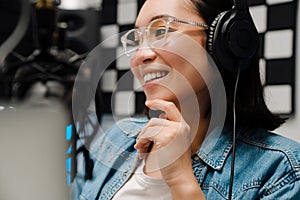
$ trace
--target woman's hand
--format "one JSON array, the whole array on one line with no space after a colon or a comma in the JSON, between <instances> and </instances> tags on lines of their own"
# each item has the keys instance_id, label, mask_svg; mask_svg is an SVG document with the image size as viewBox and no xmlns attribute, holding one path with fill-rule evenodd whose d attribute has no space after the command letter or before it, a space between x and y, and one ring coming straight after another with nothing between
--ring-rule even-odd
<instances>
[{"instance_id":1,"label":"woman's hand","mask_svg":"<svg viewBox=\"0 0 300 200\"><path fill-rule=\"evenodd\" d=\"M204 199L204 196L194 176L191 161L191 149L190 147L193 140L193 135L190 131L190 126L186 123L176 105L172 102L161 100L151 100L146 102L146 106L153 110L160 110L164 112L157 118L152 118L138 136L137 142L134 147L139 151L140 158L145 158L149 150L149 146L153 144L151 152L147 157L151 162L146 162L146 168L147 172L160 171L162 177L170 188L173 199Z\"/></svg>"}]
</instances>

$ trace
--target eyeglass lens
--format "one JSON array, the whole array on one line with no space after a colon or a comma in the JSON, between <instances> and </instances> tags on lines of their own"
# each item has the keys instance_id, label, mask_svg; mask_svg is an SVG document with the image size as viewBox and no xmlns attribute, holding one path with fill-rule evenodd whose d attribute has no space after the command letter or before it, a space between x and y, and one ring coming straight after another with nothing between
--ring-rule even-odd
<instances>
[{"instance_id":1,"label":"eyeglass lens","mask_svg":"<svg viewBox=\"0 0 300 200\"><path fill-rule=\"evenodd\" d=\"M126 53L129 54L133 54L145 39L147 43L150 47L161 47L164 43L166 40L167 35L168 31L168 22L164 19L156 19L150 23L147 29L136 29L129 31L126 35L126 41L125 39L126 45Z\"/></svg>"}]
</instances>

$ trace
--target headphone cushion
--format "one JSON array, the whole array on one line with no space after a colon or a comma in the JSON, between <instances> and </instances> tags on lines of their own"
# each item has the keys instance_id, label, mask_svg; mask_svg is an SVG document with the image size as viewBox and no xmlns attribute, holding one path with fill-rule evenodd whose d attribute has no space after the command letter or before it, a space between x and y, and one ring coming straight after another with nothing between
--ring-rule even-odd
<instances>
[{"instance_id":1,"label":"headphone cushion","mask_svg":"<svg viewBox=\"0 0 300 200\"><path fill-rule=\"evenodd\" d=\"M218 31L220 19L222 19L228 11L224 11L217 15L217 16L212 23L209 28L208 34L207 45L207 50L209 54L213 57L214 57L214 51L215 39Z\"/></svg>"},{"instance_id":2,"label":"headphone cushion","mask_svg":"<svg viewBox=\"0 0 300 200\"><path fill-rule=\"evenodd\" d=\"M207 50L211 56L218 67L220 69L224 69L224 68L230 71L234 70L233 69L232 67L234 62L231 55L230 54L225 48L224 44L224 40L223 33L225 25L229 20L231 15L231 11L224 11L217 15L217 16L212 23L209 30L207 42Z\"/></svg>"}]
</instances>

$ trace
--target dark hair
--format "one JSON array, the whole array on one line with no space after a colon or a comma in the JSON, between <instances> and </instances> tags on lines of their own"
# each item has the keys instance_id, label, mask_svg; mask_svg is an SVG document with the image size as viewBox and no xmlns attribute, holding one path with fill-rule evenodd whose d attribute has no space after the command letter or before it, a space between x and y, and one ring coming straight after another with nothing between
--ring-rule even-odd
<instances>
[{"instance_id":1,"label":"dark hair","mask_svg":"<svg viewBox=\"0 0 300 200\"><path fill-rule=\"evenodd\" d=\"M279 116L271 113L267 107L263 97L263 89L260 78L259 65L259 57L257 52L251 62L250 67L249 67L241 72L240 77L237 93L236 102L236 109L237 123L241 126L245 126L251 128L264 128L269 130L273 130L277 128L284 123L286 119ZM207 24L211 24L217 15L222 12L228 10L232 8L232 0L191 0L199 14L203 18ZM232 123L233 119L233 98L236 75L235 74L224 69L219 69L223 80L226 92L227 98L227 104L226 123Z\"/></svg>"}]
</instances>

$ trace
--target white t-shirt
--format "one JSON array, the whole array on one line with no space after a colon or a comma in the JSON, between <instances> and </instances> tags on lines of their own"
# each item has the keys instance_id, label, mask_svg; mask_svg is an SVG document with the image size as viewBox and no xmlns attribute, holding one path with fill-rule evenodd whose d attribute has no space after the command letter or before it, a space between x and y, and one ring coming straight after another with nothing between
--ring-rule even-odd
<instances>
[{"instance_id":1,"label":"white t-shirt","mask_svg":"<svg viewBox=\"0 0 300 200\"><path fill-rule=\"evenodd\" d=\"M146 175L143 171L144 165L145 165L144 160L138 167L135 172L131 177L115 195L112 200L166 200L170 200L172 199L169 187L167 185L164 181L163 179L159 179L150 177Z\"/></svg>"}]
</instances>

